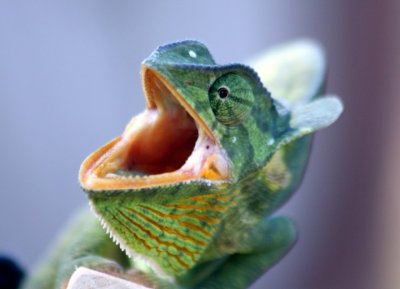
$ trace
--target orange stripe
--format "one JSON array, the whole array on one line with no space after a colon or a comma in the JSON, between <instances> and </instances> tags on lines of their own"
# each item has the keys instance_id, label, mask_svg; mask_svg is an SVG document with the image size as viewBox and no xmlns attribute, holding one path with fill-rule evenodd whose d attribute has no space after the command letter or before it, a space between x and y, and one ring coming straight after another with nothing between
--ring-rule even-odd
<instances>
[{"instance_id":1,"label":"orange stripe","mask_svg":"<svg viewBox=\"0 0 400 289\"><path fill-rule=\"evenodd\" d=\"M143 219L150 223L157 228L162 232L166 232L173 235L176 235L185 240L189 240L196 245L205 246L206 244L204 241L196 239L188 235L185 235L173 228L165 227L162 226L147 216L142 213L131 208L126 207L127 210L137 215Z\"/></svg>"},{"instance_id":2,"label":"orange stripe","mask_svg":"<svg viewBox=\"0 0 400 289\"><path fill-rule=\"evenodd\" d=\"M111 214L116 221L125 228L133 235L136 240L140 240L144 247L145 247L149 250L151 250L151 248L144 239L141 238L127 226L115 216L112 214Z\"/></svg>"},{"instance_id":3,"label":"orange stripe","mask_svg":"<svg viewBox=\"0 0 400 289\"><path fill-rule=\"evenodd\" d=\"M149 246L145 241L145 240L140 238L135 232L131 231L129 227L128 227L114 215L112 214L111 214L118 223L119 223L131 233L135 238L135 240L139 240L143 242L142 243L150 252L153 248L161 257L161 254L164 253L158 249L159 248ZM177 271L181 268L176 267L176 265L169 262L168 263ZM168 252L164 252L165 253L171 257L177 258L173 255ZM178 263L179 263L184 267L180 261L180 260L177 259Z\"/></svg>"},{"instance_id":4,"label":"orange stripe","mask_svg":"<svg viewBox=\"0 0 400 289\"><path fill-rule=\"evenodd\" d=\"M211 237L211 235L210 231L205 231L204 228L201 227L195 224L190 223L183 221L182 220L181 224L192 230L193 230L197 231L201 233L207 237Z\"/></svg>"},{"instance_id":5,"label":"orange stripe","mask_svg":"<svg viewBox=\"0 0 400 289\"><path fill-rule=\"evenodd\" d=\"M221 220L217 219L213 219L207 216L203 215L196 215L188 213L182 213L168 214L168 215L163 213L144 205L137 205L143 208L147 209L151 211L155 214L159 216L166 217L168 217L172 219L179 220L181 216L182 217L186 217L185 216L195 219L204 221L213 225L219 222Z\"/></svg>"},{"instance_id":6,"label":"orange stripe","mask_svg":"<svg viewBox=\"0 0 400 289\"><path fill-rule=\"evenodd\" d=\"M215 210L222 211L226 209L226 207L224 206L211 205L209 206L201 206L189 204L179 204L175 205L171 204L173 205L163 205L166 207L170 208L187 209L198 210L202 211L207 210Z\"/></svg>"},{"instance_id":7,"label":"orange stripe","mask_svg":"<svg viewBox=\"0 0 400 289\"><path fill-rule=\"evenodd\" d=\"M128 221L133 225L137 227L141 230L147 233L151 238L155 239L157 243L162 244L168 246L174 247L177 251L181 250L184 251L194 262L193 254L192 256L193 253L187 250L187 248L179 246L177 244L166 241L162 241L159 237L155 236L152 232L144 228L144 227L137 223L132 219L122 212L121 210L117 209L118 212ZM174 255L167 251L165 251L165 253L172 257L174 257L185 269L189 268L189 265L182 261L178 256Z\"/></svg>"},{"instance_id":8,"label":"orange stripe","mask_svg":"<svg viewBox=\"0 0 400 289\"><path fill-rule=\"evenodd\" d=\"M178 250L174 244L167 242L162 242L159 238L155 236L149 231L143 228L143 227L136 223L134 223L132 219L131 219L119 210L117 209L121 215L125 217L128 221L132 223L132 225L139 227L139 229L145 232L149 235L154 239L156 239L158 243L166 245L170 245L176 249ZM161 256L163 252L164 253L171 257L175 258L176 260L183 268L188 269L189 267L190 266L183 261L177 256L167 251L161 251L157 248L153 247L157 252L159 256ZM172 263L168 261L169 264L173 267L178 270L180 268L178 268ZM187 255L193 260L192 256L189 254ZM184 251L184 248L181 249Z\"/></svg>"},{"instance_id":9,"label":"orange stripe","mask_svg":"<svg viewBox=\"0 0 400 289\"><path fill-rule=\"evenodd\" d=\"M205 198L215 198L223 202L227 202L231 200L233 198L224 195L210 194L206 194L204 195L200 195L191 197L190 199L192 199L196 201L204 203L208 203L208 200Z\"/></svg>"},{"instance_id":10,"label":"orange stripe","mask_svg":"<svg viewBox=\"0 0 400 289\"><path fill-rule=\"evenodd\" d=\"M177 222L181 224L184 226L188 227L189 229L193 229L200 232L206 236L206 237L210 237L211 235L210 231L207 231L203 228L195 224L193 224L183 221L181 221L177 218L172 217L172 215L168 215L158 211L154 209L143 205L138 205L142 208L148 210L154 214L161 218L169 218L179 221Z\"/></svg>"}]
</instances>

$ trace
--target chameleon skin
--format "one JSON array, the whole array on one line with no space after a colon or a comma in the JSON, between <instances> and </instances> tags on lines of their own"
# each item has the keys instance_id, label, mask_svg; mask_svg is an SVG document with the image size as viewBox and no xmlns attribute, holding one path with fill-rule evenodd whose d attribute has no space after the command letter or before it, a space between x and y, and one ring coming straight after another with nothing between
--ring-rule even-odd
<instances>
[{"instance_id":1,"label":"chameleon skin","mask_svg":"<svg viewBox=\"0 0 400 289\"><path fill-rule=\"evenodd\" d=\"M127 256L120 251L105 233L96 219L88 210L82 210L75 215L57 239L55 244L47 254L41 261L30 276L23 283L21 288L38 289L66 288L69 278L77 267L82 266L99 270L111 274L115 274L122 271L129 263Z\"/></svg>"},{"instance_id":2,"label":"chameleon skin","mask_svg":"<svg viewBox=\"0 0 400 289\"><path fill-rule=\"evenodd\" d=\"M80 183L88 195L92 209L109 235L131 259L131 266L144 272L155 288L245 288L287 252L296 240L296 233L292 222L284 217L270 217L272 213L286 201L300 181L308 158L311 132L329 125L337 119L343 109L340 101L332 97L312 101L321 93L322 79L311 94L299 93L284 103L285 97L273 98L253 69L243 64L217 65L205 45L195 41L183 41L159 47L143 62L142 77L147 103L147 111L132 120L121 137L115 139L89 156L81 166ZM82 253L67 263L67 267L81 265ZM99 259L94 268L118 267ZM93 244L93 255L106 244ZM67 279L71 270L66 268L62 277ZM148 131L155 132L148 138ZM115 260L121 263L120 257Z\"/></svg>"}]
</instances>

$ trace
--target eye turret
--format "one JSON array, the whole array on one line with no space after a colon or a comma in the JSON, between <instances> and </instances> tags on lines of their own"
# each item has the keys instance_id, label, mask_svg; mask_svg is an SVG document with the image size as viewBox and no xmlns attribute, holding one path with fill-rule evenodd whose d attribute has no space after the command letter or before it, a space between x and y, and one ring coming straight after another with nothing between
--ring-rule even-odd
<instances>
[{"instance_id":1,"label":"eye turret","mask_svg":"<svg viewBox=\"0 0 400 289\"><path fill-rule=\"evenodd\" d=\"M211 108L217 119L219 121L225 125L230 126L234 126L240 124L249 114L253 105L254 97L252 88L249 82L243 77L234 73L227 73L216 79L209 89L209 97Z\"/></svg>"}]
</instances>

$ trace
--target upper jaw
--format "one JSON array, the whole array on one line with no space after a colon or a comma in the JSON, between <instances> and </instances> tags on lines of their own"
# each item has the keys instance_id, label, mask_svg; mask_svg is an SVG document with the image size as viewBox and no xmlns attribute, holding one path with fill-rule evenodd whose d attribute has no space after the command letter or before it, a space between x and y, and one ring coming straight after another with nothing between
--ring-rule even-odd
<instances>
[{"instance_id":1,"label":"upper jaw","mask_svg":"<svg viewBox=\"0 0 400 289\"><path fill-rule=\"evenodd\" d=\"M227 181L230 177L229 161L214 135L205 123L196 112L163 76L154 69L143 64L142 69L142 80L147 103L147 109L132 119L121 136L116 138L90 155L83 163L81 167L79 177L82 187L87 191L124 190L161 186L196 180L200 181L215 182Z\"/></svg>"}]
</instances>

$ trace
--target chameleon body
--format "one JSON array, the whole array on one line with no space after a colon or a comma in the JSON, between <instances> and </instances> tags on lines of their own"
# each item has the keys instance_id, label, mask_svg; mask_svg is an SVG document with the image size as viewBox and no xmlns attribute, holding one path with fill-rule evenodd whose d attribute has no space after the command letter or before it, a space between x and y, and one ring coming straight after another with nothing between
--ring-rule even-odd
<instances>
[{"instance_id":1,"label":"chameleon body","mask_svg":"<svg viewBox=\"0 0 400 289\"><path fill-rule=\"evenodd\" d=\"M217 65L205 45L195 41L183 41L159 47L142 63L142 80L147 103L147 110L132 119L121 136L116 138L90 155L81 166L80 181L89 198L91 208L103 227L92 216L85 213L75 223L37 275L25 283L27 288L64 288L75 268L82 266L91 268L158 288L246 288L290 249L296 238L295 228L287 217L270 217L289 197L300 181L307 161L312 132L332 124L342 112L342 105L336 97L319 98L322 89L325 65L320 49L311 42L300 42L272 50L253 61L259 75L249 66L239 64Z\"/></svg>"}]
</instances>

